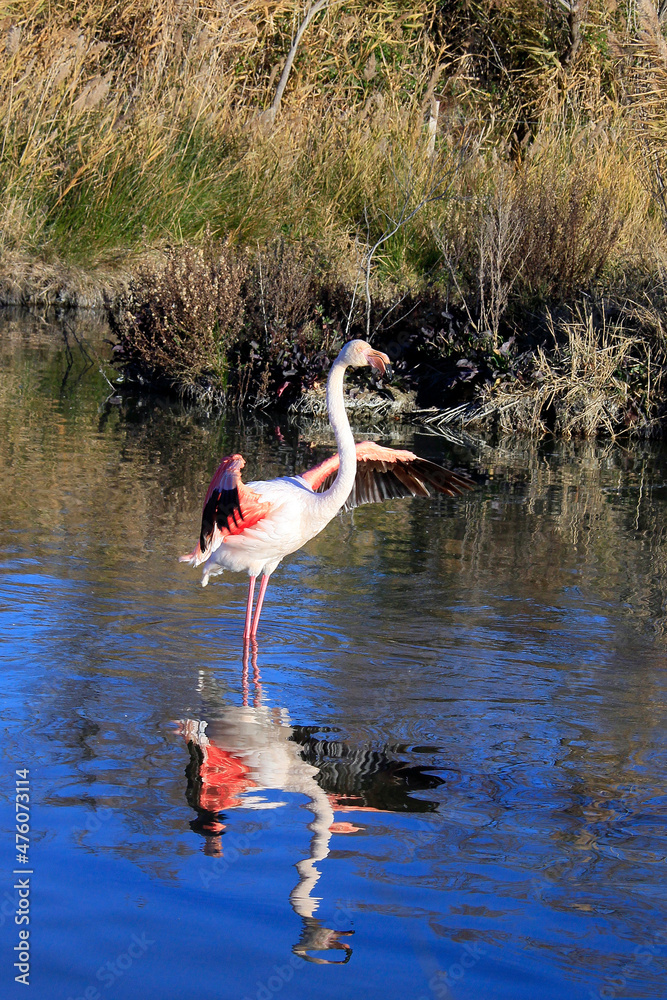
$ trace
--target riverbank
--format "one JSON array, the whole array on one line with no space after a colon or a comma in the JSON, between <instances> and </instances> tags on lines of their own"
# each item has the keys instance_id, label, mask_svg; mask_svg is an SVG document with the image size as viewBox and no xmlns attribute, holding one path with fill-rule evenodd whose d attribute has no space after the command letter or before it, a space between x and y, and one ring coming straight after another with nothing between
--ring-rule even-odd
<instances>
[{"instance_id":1,"label":"riverbank","mask_svg":"<svg viewBox=\"0 0 667 1000\"><path fill-rule=\"evenodd\" d=\"M179 248L131 281L127 294L109 305L109 316L116 343L116 358L129 382L172 392L208 406L286 409L315 416L323 414L323 387L329 363L347 338L372 336L374 345L391 356L394 372L391 386L375 384L371 373L356 373L352 380L352 406L359 414L384 420L426 416L433 427L461 427L502 433L555 434L559 436L661 436L665 411L663 382L665 367L663 317L667 301L663 284L642 290L636 299L597 292L515 316L512 324L481 330L468 308L432 288L364 300L357 289L314 269L311 258L280 242L267 252L239 253L233 246L208 243L196 248Z\"/></svg>"},{"instance_id":2,"label":"riverbank","mask_svg":"<svg viewBox=\"0 0 667 1000\"><path fill-rule=\"evenodd\" d=\"M2 25L7 59L0 73L0 103L5 121L0 166L4 194L0 234L0 300L106 307L116 334L125 377L217 405L307 406L340 342L350 336L369 337L394 358L400 391L419 408L435 406L451 422L539 434L660 434L663 416L664 309L667 298L667 203L664 198L667 103L667 42L654 4L538 3L531 0L499 0L491 9L473 4L382 2L372 7L353 2L323 4L302 35L283 93L279 88L304 11L293 2L214 4L205 9L144 2L119 7L101 1L56 10L37 4L12 8Z\"/></svg>"}]
</instances>

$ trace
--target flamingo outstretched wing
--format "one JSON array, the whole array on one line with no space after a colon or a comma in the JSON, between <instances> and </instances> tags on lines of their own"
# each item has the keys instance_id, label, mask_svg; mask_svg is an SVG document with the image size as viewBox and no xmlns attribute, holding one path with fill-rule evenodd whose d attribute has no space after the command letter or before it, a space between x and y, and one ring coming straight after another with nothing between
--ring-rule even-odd
<instances>
[{"instance_id":1,"label":"flamingo outstretched wing","mask_svg":"<svg viewBox=\"0 0 667 1000\"><path fill-rule=\"evenodd\" d=\"M240 454L224 457L214 474L205 497L199 542L192 553L180 557L180 562L187 562L196 567L206 560L228 536L242 533L246 529L258 523L270 510L271 504L262 500L261 496L244 484L241 478L241 471L246 462Z\"/></svg>"},{"instance_id":2,"label":"flamingo outstretched wing","mask_svg":"<svg viewBox=\"0 0 667 1000\"><path fill-rule=\"evenodd\" d=\"M420 458L409 451L381 447L373 442L366 441L356 445L357 461L357 472L354 485L343 509L349 510L359 505L408 496L430 497L429 487L438 492L451 496L459 495L474 487L473 481L466 476L448 470L428 460ZM339 466L339 456L337 454L302 474L302 478L317 492L325 491L334 480Z\"/></svg>"}]
</instances>

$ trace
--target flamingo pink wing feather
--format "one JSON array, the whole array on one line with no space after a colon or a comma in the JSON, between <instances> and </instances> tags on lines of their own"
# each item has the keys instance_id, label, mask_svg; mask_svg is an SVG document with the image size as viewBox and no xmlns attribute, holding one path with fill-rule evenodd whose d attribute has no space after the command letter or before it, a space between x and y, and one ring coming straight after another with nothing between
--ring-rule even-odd
<instances>
[{"instance_id":1,"label":"flamingo pink wing feather","mask_svg":"<svg viewBox=\"0 0 667 1000\"><path fill-rule=\"evenodd\" d=\"M384 461L390 464L395 463L414 460L417 456L408 451L396 450L382 447L371 441L367 441L356 444L357 466L367 461ZM338 452L313 468L301 474L301 478L305 480L315 492L319 489L328 477L337 473L340 462Z\"/></svg>"},{"instance_id":2,"label":"flamingo pink wing feather","mask_svg":"<svg viewBox=\"0 0 667 1000\"><path fill-rule=\"evenodd\" d=\"M367 441L356 444L357 462L357 473L354 486L344 508L350 509L358 505L402 496L430 496L429 486L437 491L451 496L458 495L473 487L475 483L466 476L452 472L409 451L382 447L373 442ZM314 491L323 490L329 486L338 470L340 462L338 453L302 474L303 478Z\"/></svg>"}]
</instances>

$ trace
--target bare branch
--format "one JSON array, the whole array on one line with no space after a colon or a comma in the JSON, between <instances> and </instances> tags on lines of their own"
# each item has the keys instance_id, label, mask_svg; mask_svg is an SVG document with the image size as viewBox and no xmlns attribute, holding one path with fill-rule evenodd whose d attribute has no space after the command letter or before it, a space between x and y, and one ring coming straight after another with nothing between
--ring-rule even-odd
<instances>
[{"instance_id":1,"label":"bare branch","mask_svg":"<svg viewBox=\"0 0 667 1000\"><path fill-rule=\"evenodd\" d=\"M589 0L554 0L555 6L566 14L569 32L569 45L561 60L564 66L571 66L574 61L582 41L581 28L588 10Z\"/></svg>"},{"instance_id":2,"label":"bare branch","mask_svg":"<svg viewBox=\"0 0 667 1000\"><path fill-rule=\"evenodd\" d=\"M378 249L395 235L402 227L410 222L426 205L444 198L453 182L456 166L450 166L443 172L434 177L433 164L430 168L425 194L410 208L415 196L413 177L414 164L410 163L408 178L404 189L399 180L391 157L391 169L398 187L402 189L403 201L397 217L393 218L385 213L389 224L366 255L366 266L365 287L367 311L366 320L366 339L370 340L371 312L371 304L370 283L373 258Z\"/></svg>"},{"instance_id":3,"label":"bare branch","mask_svg":"<svg viewBox=\"0 0 667 1000\"><path fill-rule=\"evenodd\" d=\"M270 108L262 113L261 118L268 127L272 126L279 111L282 99L299 45L304 34L315 15L328 6L329 0L318 0L309 9L297 32L293 43L288 54L286 62L278 84L273 102Z\"/></svg>"},{"instance_id":4,"label":"bare branch","mask_svg":"<svg viewBox=\"0 0 667 1000\"><path fill-rule=\"evenodd\" d=\"M427 156L431 159L434 155L438 121L440 106L440 100L433 96L431 97L431 106L428 127Z\"/></svg>"}]
</instances>

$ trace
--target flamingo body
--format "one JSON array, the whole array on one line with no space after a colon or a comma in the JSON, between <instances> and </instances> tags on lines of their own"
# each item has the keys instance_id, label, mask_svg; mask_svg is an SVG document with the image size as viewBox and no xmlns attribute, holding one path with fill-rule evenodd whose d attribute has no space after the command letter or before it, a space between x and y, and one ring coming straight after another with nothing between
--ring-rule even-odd
<instances>
[{"instance_id":1,"label":"flamingo body","mask_svg":"<svg viewBox=\"0 0 667 1000\"><path fill-rule=\"evenodd\" d=\"M384 373L389 358L363 341L357 340L346 344L332 365L327 385L327 403L330 420L336 435L338 453L301 475L244 484L240 475L245 463L242 455L224 457L213 477L205 497L200 537L194 551L180 558L194 567L203 565L202 586L206 586L210 577L227 570L248 573L250 579L244 638L255 636L268 579L284 557L299 549L325 527L340 509L402 496L430 496L429 487L452 497L473 487L471 479L445 469L408 451L385 448L369 441L355 444L345 411L342 378L347 367L369 365ZM255 579L262 575L262 582L254 617L250 621Z\"/></svg>"},{"instance_id":2,"label":"flamingo body","mask_svg":"<svg viewBox=\"0 0 667 1000\"><path fill-rule=\"evenodd\" d=\"M323 529L331 518L314 509L312 504L313 490L301 477L283 477L268 481L256 481L245 484L244 499L239 498L239 507L242 517L236 520L223 509L221 520L227 518L229 524L215 525L203 549L200 540L194 552L180 559L196 566L203 564L202 586L206 586L210 577L227 570L247 573L251 576L270 575L285 556L297 550Z\"/></svg>"}]
</instances>

